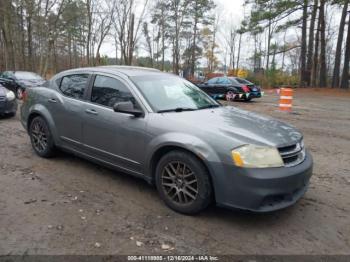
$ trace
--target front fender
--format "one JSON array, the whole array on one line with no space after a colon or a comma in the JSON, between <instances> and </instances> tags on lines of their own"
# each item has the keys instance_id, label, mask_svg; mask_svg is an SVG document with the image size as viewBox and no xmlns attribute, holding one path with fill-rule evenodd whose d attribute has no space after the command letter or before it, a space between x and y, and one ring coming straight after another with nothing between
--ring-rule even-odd
<instances>
[{"instance_id":1,"label":"front fender","mask_svg":"<svg viewBox=\"0 0 350 262\"><path fill-rule=\"evenodd\" d=\"M214 173L209 162L221 162L219 156L215 151L209 144L202 140L197 137L187 134L176 132L171 132L158 136L151 140L146 149L146 170L151 170L151 163L153 157L157 151L164 147L171 146L182 148L191 152L203 161L211 174Z\"/></svg>"}]
</instances>

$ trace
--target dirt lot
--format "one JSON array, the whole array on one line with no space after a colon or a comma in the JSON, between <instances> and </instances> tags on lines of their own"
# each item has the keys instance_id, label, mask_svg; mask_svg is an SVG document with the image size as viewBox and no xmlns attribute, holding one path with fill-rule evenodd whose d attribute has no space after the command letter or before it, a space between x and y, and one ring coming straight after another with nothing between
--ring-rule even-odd
<instances>
[{"instance_id":1,"label":"dirt lot","mask_svg":"<svg viewBox=\"0 0 350 262\"><path fill-rule=\"evenodd\" d=\"M142 181L129 176L100 167L70 155L62 154L51 160L42 159L36 156L32 150L28 138L19 121L19 117L0 120L0 254L213 254L350 254L350 97L348 93L340 93L333 95L327 92L305 91L298 90L294 102L294 114L282 113L277 110L277 94L267 92L265 97L250 103L236 102L232 104L236 106L273 116L293 124L304 133L306 146L313 152L315 166L310 189L302 199L294 206L285 210L267 214L254 214L211 207L203 213L195 217L183 216L171 211L160 201L154 188ZM162 250L162 244L168 244L172 250Z\"/></svg>"}]
</instances>

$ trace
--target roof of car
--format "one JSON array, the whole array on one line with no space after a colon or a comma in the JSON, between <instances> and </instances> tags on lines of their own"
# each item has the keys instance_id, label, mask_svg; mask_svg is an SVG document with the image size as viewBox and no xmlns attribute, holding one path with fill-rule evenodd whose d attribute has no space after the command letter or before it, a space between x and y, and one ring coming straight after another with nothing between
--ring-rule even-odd
<instances>
[{"instance_id":1,"label":"roof of car","mask_svg":"<svg viewBox=\"0 0 350 262\"><path fill-rule=\"evenodd\" d=\"M64 72L84 71L97 71L109 73L114 73L116 72L121 73L127 76L137 76L162 73L160 70L152 68L143 67L127 66L122 66L113 65L109 66L102 66L92 67L82 68L72 69Z\"/></svg>"}]
</instances>

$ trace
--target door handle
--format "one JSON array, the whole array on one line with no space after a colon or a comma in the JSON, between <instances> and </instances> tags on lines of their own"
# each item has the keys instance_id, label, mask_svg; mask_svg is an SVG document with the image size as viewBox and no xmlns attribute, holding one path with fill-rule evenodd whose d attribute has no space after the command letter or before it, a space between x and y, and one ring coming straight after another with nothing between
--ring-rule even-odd
<instances>
[{"instance_id":1,"label":"door handle","mask_svg":"<svg viewBox=\"0 0 350 262\"><path fill-rule=\"evenodd\" d=\"M98 112L96 110L92 109L87 109L84 111L88 114L98 115Z\"/></svg>"},{"instance_id":2,"label":"door handle","mask_svg":"<svg viewBox=\"0 0 350 262\"><path fill-rule=\"evenodd\" d=\"M48 102L55 103L57 103L57 100L52 98L48 100Z\"/></svg>"}]
</instances>

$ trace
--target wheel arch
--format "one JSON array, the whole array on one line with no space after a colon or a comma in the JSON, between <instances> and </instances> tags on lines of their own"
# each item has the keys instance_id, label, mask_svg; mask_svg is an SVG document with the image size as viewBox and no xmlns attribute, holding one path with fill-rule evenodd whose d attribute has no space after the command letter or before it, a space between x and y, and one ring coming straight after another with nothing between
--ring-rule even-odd
<instances>
[{"instance_id":1,"label":"wheel arch","mask_svg":"<svg viewBox=\"0 0 350 262\"><path fill-rule=\"evenodd\" d=\"M192 155L202 164L208 173L211 186L213 194L214 202L215 200L215 189L212 172L207 162L203 157L201 154L184 146L172 144L167 144L169 145L164 145L158 148L155 151L150 159L149 168L148 172L149 172L151 179L151 183L154 184L155 178L155 173L157 165L161 158L168 153L172 151L183 151Z\"/></svg>"},{"instance_id":2,"label":"wheel arch","mask_svg":"<svg viewBox=\"0 0 350 262\"><path fill-rule=\"evenodd\" d=\"M40 105L35 105L30 111L30 112L27 118L27 131L29 132L30 125L34 118L38 116L42 117L47 123L48 125L48 127L53 137L55 144L57 144L58 140L57 132L56 131L54 121L50 113L44 106Z\"/></svg>"}]
</instances>

